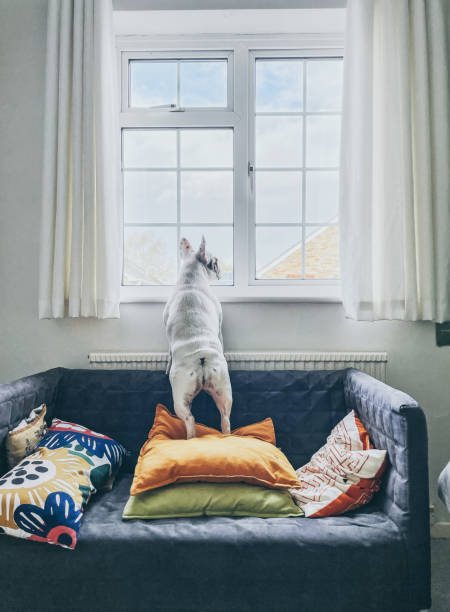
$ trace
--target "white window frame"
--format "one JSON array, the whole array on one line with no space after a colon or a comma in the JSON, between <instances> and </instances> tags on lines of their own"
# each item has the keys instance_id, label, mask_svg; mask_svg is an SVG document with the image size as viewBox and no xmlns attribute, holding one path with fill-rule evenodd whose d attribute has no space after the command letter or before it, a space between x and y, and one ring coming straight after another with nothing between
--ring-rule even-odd
<instances>
[{"instance_id":1,"label":"white window frame","mask_svg":"<svg viewBox=\"0 0 450 612\"><path fill-rule=\"evenodd\" d=\"M192 51L169 51L161 50L157 51L153 47L152 51L122 52L121 69L121 85L122 89L121 102L122 112L156 112L167 113L167 109L157 107L148 109L132 107L129 105L130 93L130 79L129 62L135 60L160 60L164 61L177 60L181 62L192 59L200 59L211 60L216 59L223 60L227 60L227 107L220 108L220 107L207 108L199 107L188 107L187 112L199 111L208 113L216 111L233 111L233 106L234 96L233 92L234 80L232 55L231 51L212 50ZM178 70L178 97L179 95L180 74ZM182 110L177 107L171 112Z\"/></svg>"},{"instance_id":2,"label":"white window frame","mask_svg":"<svg viewBox=\"0 0 450 612\"><path fill-rule=\"evenodd\" d=\"M218 36L210 35L184 36L125 36L116 38L121 87L120 137L123 128L194 127L232 127L234 131L234 222L233 258L234 286L215 286L214 290L221 301L239 302L254 301L280 301L341 302L340 280L256 280L252 277L254 266L254 208L251 191L251 178L248 174L250 130L249 99L253 92L251 75L254 57L281 55L299 55L303 57L343 57L343 35L337 34L265 35L261 36L247 35ZM167 109L129 109L128 104L128 63L130 59L161 58L177 58L197 55L200 50L205 58L228 57L228 91L230 96L227 109L187 109L183 112L171 112ZM173 291L171 286L121 286L121 302L165 302ZM123 204L123 187L120 179L120 197Z\"/></svg>"},{"instance_id":3,"label":"white window frame","mask_svg":"<svg viewBox=\"0 0 450 612\"><path fill-rule=\"evenodd\" d=\"M331 55L323 50L308 50L306 55L305 50L285 50L274 49L259 51L250 51L249 64L249 124L248 128L249 138L249 245L249 285L261 285L284 286L296 285L302 287L309 284L314 285L320 282L332 285L341 282L336 279L304 279L306 263L302 255L302 278L298 279L264 279L256 277L256 211L255 171L257 174L255 144L256 144L255 131L256 114L254 110L255 106L255 75L256 61L260 59L300 59L311 60L323 58L337 60L342 58L342 54L338 55ZM305 230L308 225L317 227L334 225L338 226L337 222L333 224L305 223L306 177L306 170L338 171L340 167L323 167L307 168L305 152L306 144L306 117L311 115L326 116L339 116L341 111L308 112L304 106L302 111L287 113L274 113L266 112L257 114L269 115L298 116L303 117L302 130L302 147L303 155L302 165L294 170L302 173L302 217L300 223L264 223L258 225L278 227L300 227L300 238L302 246L302 254L304 254ZM302 85L303 95L306 96L306 68L303 68ZM284 171L292 171L292 168L276 167L269 170ZM263 172L268 170L263 167ZM296 57L300 54L300 58Z\"/></svg>"}]
</instances>

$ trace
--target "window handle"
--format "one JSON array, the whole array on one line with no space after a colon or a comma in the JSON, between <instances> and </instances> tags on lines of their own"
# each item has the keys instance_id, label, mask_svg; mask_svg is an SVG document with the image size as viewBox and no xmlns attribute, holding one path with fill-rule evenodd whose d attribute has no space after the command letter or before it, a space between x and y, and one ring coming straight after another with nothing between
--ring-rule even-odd
<instances>
[{"instance_id":1,"label":"window handle","mask_svg":"<svg viewBox=\"0 0 450 612\"><path fill-rule=\"evenodd\" d=\"M151 110L169 110L169 112L184 112L185 109L183 107L179 107L175 104L163 104L161 105L157 105L149 107L147 107Z\"/></svg>"},{"instance_id":2,"label":"window handle","mask_svg":"<svg viewBox=\"0 0 450 612\"><path fill-rule=\"evenodd\" d=\"M248 164L248 174L250 182L250 191L253 192L254 186L254 178L255 168L253 163L249 161Z\"/></svg>"}]
</instances>

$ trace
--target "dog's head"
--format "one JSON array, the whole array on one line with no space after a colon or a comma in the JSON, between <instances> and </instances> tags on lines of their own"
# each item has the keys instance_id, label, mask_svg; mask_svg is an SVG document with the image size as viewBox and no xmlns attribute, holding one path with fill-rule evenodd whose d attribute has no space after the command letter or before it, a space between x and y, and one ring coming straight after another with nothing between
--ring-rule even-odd
<instances>
[{"instance_id":1,"label":"dog's head","mask_svg":"<svg viewBox=\"0 0 450 612\"><path fill-rule=\"evenodd\" d=\"M209 278L214 279L220 279L221 275L221 272L218 259L206 250L206 241L203 235L198 251L195 254L190 242L185 238L180 239L180 255L182 260L188 257L195 255L196 259L203 265Z\"/></svg>"}]
</instances>

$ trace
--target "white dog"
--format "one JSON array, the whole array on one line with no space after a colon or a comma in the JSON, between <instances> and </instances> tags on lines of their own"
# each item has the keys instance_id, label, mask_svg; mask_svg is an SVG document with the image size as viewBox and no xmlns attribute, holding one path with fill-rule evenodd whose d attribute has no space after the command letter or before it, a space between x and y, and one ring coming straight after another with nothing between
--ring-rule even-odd
<instances>
[{"instance_id":1,"label":"white dog","mask_svg":"<svg viewBox=\"0 0 450 612\"><path fill-rule=\"evenodd\" d=\"M205 250L205 240L203 236L199 249L196 254L187 239L181 238L180 245L181 268L175 291L166 305L163 316L169 343L169 360L167 370L171 382L175 412L186 424L187 438L195 437L195 420L191 413L191 404L196 395L203 389L212 396L221 415L221 428L223 433L230 433L230 415L232 403L232 393L227 364L223 354L222 323L222 311L220 303L209 287L210 279L220 278L219 262Z\"/></svg>"}]
</instances>

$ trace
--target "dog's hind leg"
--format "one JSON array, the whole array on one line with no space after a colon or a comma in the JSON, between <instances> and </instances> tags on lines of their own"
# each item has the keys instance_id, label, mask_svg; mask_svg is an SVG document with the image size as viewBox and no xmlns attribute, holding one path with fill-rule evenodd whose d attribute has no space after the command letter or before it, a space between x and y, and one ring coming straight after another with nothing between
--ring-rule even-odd
<instances>
[{"instance_id":1,"label":"dog's hind leg","mask_svg":"<svg viewBox=\"0 0 450 612\"><path fill-rule=\"evenodd\" d=\"M189 439L195 437L195 420L191 412L191 405L183 400L176 402L174 399L174 410L178 417L184 421L186 428L186 439Z\"/></svg>"},{"instance_id":2,"label":"dog's hind leg","mask_svg":"<svg viewBox=\"0 0 450 612\"><path fill-rule=\"evenodd\" d=\"M225 397L220 399L220 401L216 399L216 404L219 410L221 417L221 427L222 433L226 434L230 434L230 416L232 405L232 399L231 394L229 397Z\"/></svg>"},{"instance_id":3,"label":"dog's hind leg","mask_svg":"<svg viewBox=\"0 0 450 612\"><path fill-rule=\"evenodd\" d=\"M191 405L193 400L199 392L201 388L201 381L195 371L185 370L178 370L171 368L170 379L172 388L173 400L175 413L180 419L184 421L186 428L187 439L195 437L195 421L191 411Z\"/></svg>"},{"instance_id":4,"label":"dog's hind leg","mask_svg":"<svg viewBox=\"0 0 450 612\"><path fill-rule=\"evenodd\" d=\"M227 364L225 359L207 360L204 368L205 376L205 383L204 388L213 398L220 413L221 417L221 429L223 434L230 434L230 416L232 405L232 393Z\"/></svg>"}]
</instances>

